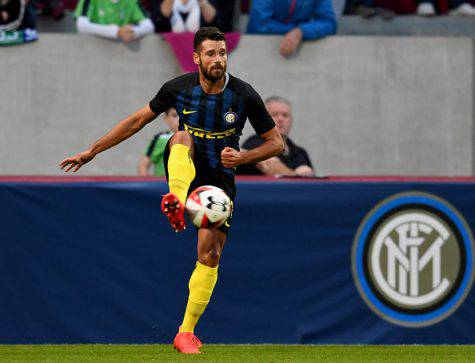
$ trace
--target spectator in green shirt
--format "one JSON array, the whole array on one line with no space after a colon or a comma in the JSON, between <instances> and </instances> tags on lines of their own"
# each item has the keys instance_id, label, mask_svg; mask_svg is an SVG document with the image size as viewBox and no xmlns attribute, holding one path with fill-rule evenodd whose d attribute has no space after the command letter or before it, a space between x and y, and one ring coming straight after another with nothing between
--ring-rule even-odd
<instances>
[{"instance_id":1,"label":"spectator in green shirt","mask_svg":"<svg viewBox=\"0 0 475 363\"><path fill-rule=\"evenodd\" d=\"M146 17L145 13L138 0L80 0L75 10L76 24L79 33L88 34L93 34L111 39L120 39L127 43L154 31L154 26L150 19Z\"/></svg>"},{"instance_id":2,"label":"spectator in green shirt","mask_svg":"<svg viewBox=\"0 0 475 363\"><path fill-rule=\"evenodd\" d=\"M152 175L157 176L165 176L165 172L163 160L164 152L168 141L174 133L178 130L179 120L179 116L174 108L169 108L165 113L164 121L166 122L169 128L169 131L156 134L147 148L145 154L140 161L138 169L139 175L144 176ZM152 165L154 165L154 173L150 175L149 170Z\"/></svg>"}]
</instances>

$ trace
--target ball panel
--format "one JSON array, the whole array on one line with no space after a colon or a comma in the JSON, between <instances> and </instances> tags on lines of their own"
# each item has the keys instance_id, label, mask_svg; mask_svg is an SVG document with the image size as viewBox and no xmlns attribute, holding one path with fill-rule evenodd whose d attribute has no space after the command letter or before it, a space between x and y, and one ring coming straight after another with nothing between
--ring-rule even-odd
<instances>
[{"instance_id":1,"label":"ball panel","mask_svg":"<svg viewBox=\"0 0 475 363\"><path fill-rule=\"evenodd\" d=\"M186 203L186 209L190 218L195 226L199 228L216 228L222 225L226 221L230 214L231 210L231 206L230 199L223 190L214 186L209 185L205 186L202 186L194 190L189 196Z\"/></svg>"},{"instance_id":2,"label":"ball panel","mask_svg":"<svg viewBox=\"0 0 475 363\"><path fill-rule=\"evenodd\" d=\"M200 225L201 225L201 228L205 228L208 227L209 223L206 213L203 213Z\"/></svg>"}]
</instances>

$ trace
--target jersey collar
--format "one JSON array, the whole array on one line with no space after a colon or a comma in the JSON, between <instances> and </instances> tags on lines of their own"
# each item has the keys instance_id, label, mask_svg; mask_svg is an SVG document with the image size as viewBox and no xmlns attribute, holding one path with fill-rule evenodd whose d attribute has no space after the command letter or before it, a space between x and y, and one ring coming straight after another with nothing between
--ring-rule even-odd
<instances>
[{"instance_id":1,"label":"jersey collar","mask_svg":"<svg viewBox=\"0 0 475 363\"><path fill-rule=\"evenodd\" d=\"M224 77L225 79L224 84L222 90L221 88L220 93L224 91L226 88L229 82L230 78L229 74L226 71ZM200 86L199 77L199 72L195 72L195 84Z\"/></svg>"},{"instance_id":2,"label":"jersey collar","mask_svg":"<svg viewBox=\"0 0 475 363\"><path fill-rule=\"evenodd\" d=\"M230 78L228 73L226 71L225 74L225 80L223 88L222 87L221 92L224 91L229 81L229 77Z\"/></svg>"}]
</instances>

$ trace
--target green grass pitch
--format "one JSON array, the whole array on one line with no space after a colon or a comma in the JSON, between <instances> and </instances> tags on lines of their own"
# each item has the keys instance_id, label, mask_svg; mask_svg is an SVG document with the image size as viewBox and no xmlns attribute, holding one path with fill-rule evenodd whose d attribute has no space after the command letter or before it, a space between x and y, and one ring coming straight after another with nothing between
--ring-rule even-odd
<instances>
[{"instance_id":1,"label":"green grass pitch","mask_svg":"<svg viewBox=\"0 0 475 363\"><path fill-rule=\"evenodd\" d=\"M182 355L173 351L170 345L88 345L0 345L0 362L7 362L260 362L386 362L475 362L475 346L333 346L319 345L315 346L305 345L206 345L202 348L203 354L191 356Z\"/></svg>"}]
</instances>

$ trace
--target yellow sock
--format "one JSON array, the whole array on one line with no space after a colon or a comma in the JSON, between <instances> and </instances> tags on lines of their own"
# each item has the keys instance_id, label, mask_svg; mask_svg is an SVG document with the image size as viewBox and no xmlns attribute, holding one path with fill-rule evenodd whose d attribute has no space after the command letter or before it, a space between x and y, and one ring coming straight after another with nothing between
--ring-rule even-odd
<instances>
[{"instance_id":1,"label":"yellow sock","mask_svg":"<svg viewBox=\"0 0 475 363\"><path fill-rule=\"evenodd\" d=\"M203 313L206 307L209 302L217 280L218 271L218 267L211 268L198 262L197 261L195 270L193 272L189 282L189 296L184 318L182 325L181 324L180 332L189 332L193 333L196 325L200 317Z\"/></svg>"},{"instance_id":2,"label":"yellow sock","mask_svg":"<svg viewBox=\"0 0 475 363\"><path fill-rule=\"evenodd\" d=\"M168 169L169 181L168 181L170 192L175 194L182 203L185 204L189 187L195 176L195 169L193 161L190 154L190 148L182 144L174 144L171 148L168 163Z\"/></svg>"}]
</instances>

